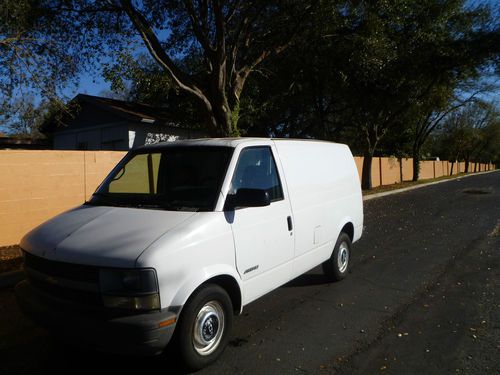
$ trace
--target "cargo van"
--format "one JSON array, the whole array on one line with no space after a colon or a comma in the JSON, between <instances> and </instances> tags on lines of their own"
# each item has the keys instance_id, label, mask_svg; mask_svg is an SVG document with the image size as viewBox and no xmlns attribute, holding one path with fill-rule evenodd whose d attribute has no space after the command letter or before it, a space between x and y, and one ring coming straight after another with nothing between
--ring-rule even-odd
<instances>
[{"instance_id":1,"label":"cargo van","mask_svg":"<svg viewBox=\"0 0 500 375\"><path fill-rule=\"evenodd\" d=\"M333 281L343 279L350 270L352 246L361 236L363 225L362 199L358 174L351 152L346 145L319 141L252 138L190 140L146 146L130 151L97 189L89 201L44 223L27 234L20 243L25 259L26 279L16 286L17 302L28 315L64 339L106 351L150 355L161 354L169 342L186 368L196 371L214 361L221 353L228 342L234 314L240 314L246 305L318 265Z\"/></svg>"}]
</instances>

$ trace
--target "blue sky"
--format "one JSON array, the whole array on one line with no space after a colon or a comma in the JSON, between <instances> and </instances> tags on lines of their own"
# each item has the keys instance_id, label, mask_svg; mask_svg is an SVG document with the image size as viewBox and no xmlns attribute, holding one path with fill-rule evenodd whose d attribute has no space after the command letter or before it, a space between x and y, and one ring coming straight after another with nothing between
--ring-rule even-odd
<instances>
[{"instance_id":1,"label":"blue sky","mask_svg":"<svg viewBox=\"0 0 500 375\"><path fill-rule=\"evenodd\" d=\"M80 82L77 88L72 87L68 87L64 92L65 96L72 97L78 93L82 93L92 95L98 95L105 91L110 90L110 86L98 73L94 76L88 73L80 75Z\"/></svg>"}]
</instances>

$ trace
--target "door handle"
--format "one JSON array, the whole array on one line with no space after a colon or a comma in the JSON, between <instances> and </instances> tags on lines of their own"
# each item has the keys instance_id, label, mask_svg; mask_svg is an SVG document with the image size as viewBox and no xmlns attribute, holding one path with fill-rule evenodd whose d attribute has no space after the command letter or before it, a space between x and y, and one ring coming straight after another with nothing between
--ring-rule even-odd
<instances>
[{"instance_id":1,"label":"door handle","mask_svg":"<svg viewBox=\"0 0 500 375\"><path fill-rule=\"evenodd\" d=\"M291 231L292 231L293 227L292 220L291 216L288 216L287 218L288 230Z\"/></svg>"}]
</instances>

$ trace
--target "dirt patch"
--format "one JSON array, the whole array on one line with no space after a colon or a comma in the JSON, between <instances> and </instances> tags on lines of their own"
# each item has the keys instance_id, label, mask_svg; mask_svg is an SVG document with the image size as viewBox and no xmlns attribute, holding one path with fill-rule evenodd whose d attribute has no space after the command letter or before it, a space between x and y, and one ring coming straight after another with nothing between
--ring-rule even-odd
<instances>
[{"instance_id":1,"label":"dirt patch","mask_svg":"<svg viewBox=\"0 0 500 375\"><path fill-rule=\"evenodd\" d=\"M21 268L22 262L22 252L18 245L14 246L2 247L0 249L0 273L8 272L18 270Z\"/></svg>"}]
</instances>

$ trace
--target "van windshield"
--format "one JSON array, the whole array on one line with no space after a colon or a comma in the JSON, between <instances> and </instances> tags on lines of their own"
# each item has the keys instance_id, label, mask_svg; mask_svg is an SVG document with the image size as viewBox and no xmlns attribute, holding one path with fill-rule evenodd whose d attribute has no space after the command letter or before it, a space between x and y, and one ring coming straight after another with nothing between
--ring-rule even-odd
<instances>
[{"instance_id":1,"label":"van windshield","mask_svg":"<svg viewBox=\"0 0 500 375\"><path fill-rule=\"evenodd\" d=\"M118 206L182 211L214 211L233 148L229 147L205 146L170 146L159 148L152 148L131 153L121 162L113 170L87 203L91 205Z\"/></svg>"}]
</instances>

